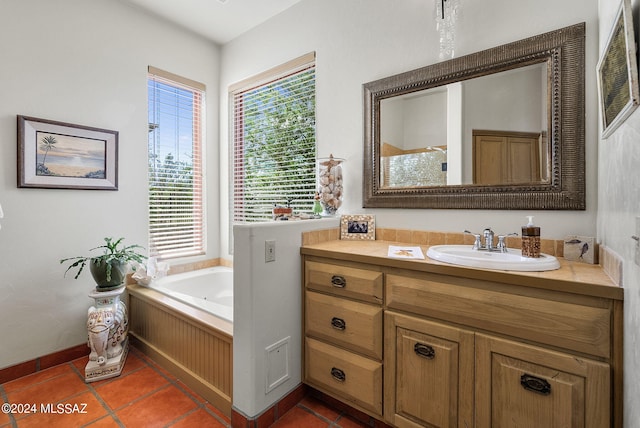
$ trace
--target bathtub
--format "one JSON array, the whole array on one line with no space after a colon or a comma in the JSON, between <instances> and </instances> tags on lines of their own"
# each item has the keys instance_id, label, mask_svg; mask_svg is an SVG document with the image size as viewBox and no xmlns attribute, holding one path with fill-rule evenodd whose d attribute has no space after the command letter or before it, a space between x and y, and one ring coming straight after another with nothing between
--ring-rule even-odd
<instances>
[{"instance_id":1,"label":"bathtub","mask_svg":"<svg viewBox=\"0 0 640 428\"><path fill-rule=\"evenodd\" d=\"M226 267L214 267L169 276L153 281L148 286L128 285L129 308L129 332L133 344L178 379L183 382L228 416L231 416L232 390L233 314L233 270Z\"/></svg>"},{"instance_id":2,"label":"bathtub","mask_svg":"<svg viewBox=\"0 0 640 428\"><path fill-rule=\"evenodd\" d=\"M170 275L153 281L148 286L189 305L206 311L229 322L233 322L233 269L228 267L217 266L174 275Z\"/></svg>"}]
</instances>

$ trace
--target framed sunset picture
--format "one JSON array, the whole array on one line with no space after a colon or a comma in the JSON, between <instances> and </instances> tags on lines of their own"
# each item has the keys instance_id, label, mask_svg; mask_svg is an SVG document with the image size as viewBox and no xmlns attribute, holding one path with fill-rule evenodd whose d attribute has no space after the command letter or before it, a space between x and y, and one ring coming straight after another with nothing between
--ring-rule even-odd
<instances>
[{"instance_id":1,"label":"framed sunset picture","mask_svg":"<svg viewBox=\"0 0 640 428\"><path fill-rule=\"evenodd\" d=\"M117 190L118 132L114 131L30 117L18 115L18 187L53 188L112 190Z\"/></svg>"}]
</instances>

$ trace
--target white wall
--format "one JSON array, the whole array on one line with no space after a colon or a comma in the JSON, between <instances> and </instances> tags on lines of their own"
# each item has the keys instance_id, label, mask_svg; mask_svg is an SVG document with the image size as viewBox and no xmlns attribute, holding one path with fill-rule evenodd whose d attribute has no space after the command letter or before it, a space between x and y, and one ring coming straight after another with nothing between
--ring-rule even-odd
<instances>
[{"instance_id":1,"label":"white wall","mask_svg":"<svg viewBox=\"0 0 640 428\"><path fill-rule=\"evenodd\" d=\"M152 65L206 84L208 92L206 164L217 165L219 48L214 44L120 2L111 0L13 0L0 2L0 200L5 214L0 232L0 324L4 329L0 351L0 368L83 343L86 339L86 313L90 300L87 296L94 283L87 271L77 282L70 276L63 278L64 267L57 262L62 258L86 254L89 249L101 244L104 236L126 237L125 243L147 245L147 66ZM17 114L119 131L119 191L105 191L42 189L19 189L16 183L16 118ZM218 205L217 182L208 181L209 257L218 257Z\"/></svg>"},{"instance_id":2,"label":"white wall","mask_svg":"<svg viewBox=\"0 0 640 428\"><path fill-rule=\"evenodd\" d=\"M225 95L228 85L311 51L317 51L317 122L318 156L326 156L330 153L345 158L345 193L344 212L353 213L365 212L362 208L363 119L362 114L362 83L428 65L438 61L438 38L434 18L434 0L304 0L293 7L222 47L221 92L221 142L224 159L228 153L228 103ZM597 0L536 1L462 0L462 15L458 21L456 54L463 55L578 23L586 21L586 67L593 71L597 58L598 29ZM586 161L587 211L551 211L529 212L516 211L422 210L370 209L366 212L376 214L378 225L451 231L480 230L490 225L498 232L518 231L528 213L535 215L544 237L561 239L568 234L578 233L594 237L596 220L596 161L597 157L596 86L594 73L586 73ZM228 171L224 171L222 188L225 193L228 188ZM228 248L228 242L223 242L223 248ZM227 220L224 208L223 223ZM229 200L225 194L221 202Z\"/></svg>"},{"instance_id":3,"label":"white wall","mask_svg":"<svg viewBox=\"0 0 640 428\"><path fill-rule=\"evenodd\" d=\"M338 227L338 218L329 219L288 222L273 222L234 226L234 296L233 407L246 416L255 417L299 385L302 381L301 376L302 365L301 356L302 343L301 292L301 263L300 258L301 232ZM267 377L271 383L279 378L279 370L270 374L265 349L288 337L288 380L266 393ZM265 263L265 240L276 240L276 261ZM271 367L277 367L281 365L276 357Z\"/></svg>"},{"instance_id":4,"label":"white wall","mask_svg":"<svg viewBox=\"0 0 640 428\"><path fill-rule=\"evenodd\" d=\"M635 243L630 237L636 234L636 219L640 214L640 120L640 109L638 109L606 140L599 139L598 156L598 215L597 228L599 241L612 249L624 259L623 283L625 290L624 319L624 419L626 427L640 427L640 410L637 399L640 395L640 267L634 263ZM604 50L620 0L599 0L600 23L599 28L600 53ZM640 20L640 0L633 0L636 41ZM594 75L596 69L591 69Z\"/></svg>"},{"instance_id":5,"label":"white wall","mask_svg":"<svg viewBox=\"0 0 640 428\"><path fill-rule=\"evenodd\" d=\"M433 0L305 0L222 47L221 65L221 159L229 159L229 125L227 89L229 85L311 51L316 51L317 118L318 156L334 155L345 158L345 203L341 211L348 213L362 213L362 178L363 146L362 83L438 62L438 35L434 23ZM250 320L236 319L234 330L234 407L248 416L256 416L275 399L264 395L264 347L299 327L283 326L274 321L272 311L280 308L280 316L296 323L299 318L299 302L291 300L291 292L299 293L299 271L262 265L263 240L268 238L261 229L237 229L235 238L236 306L243 300L251 302ZM560 239L569 234L577 233L594 236L596 231L597 132L596 87L594 73L586 73L586 136L587 210L578 212L544 211L534 213L514 211L369 209L369 213L376 214L378 226L451 231L480 230L488 225L502 232L517 231L527 214L534 214L544 237ZM478 2L463 0L463 13L458 22L458 54L462 55L586 21L586 67L592 71L596 65L598 36L597 0L542 0L537 2L489 0ZM299 232L293 224L280 225L278 239L295 245ZM227 204L229 184L228 162L221 165L221 204ZM242 246L252 253L251 270L239 269L239 257L248 257ZM228 236L221 234L223 253L229 249ZM228 206L221 210L222 224L228 223ZM267 337L260 337L260 331L268 332ZM252 336L257 342L244 342ZM284 387L273 395L283 394ZM275 306L261 304L267 300Z\"/></svg>"}]
</instances>

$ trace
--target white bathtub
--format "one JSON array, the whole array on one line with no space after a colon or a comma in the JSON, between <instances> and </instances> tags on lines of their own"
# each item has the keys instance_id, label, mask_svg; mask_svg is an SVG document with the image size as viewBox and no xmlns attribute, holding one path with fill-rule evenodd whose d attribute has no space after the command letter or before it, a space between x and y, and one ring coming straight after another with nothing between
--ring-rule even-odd
<instances>
[{"instance_id":1,"label":"white bathtub","mask_svg":"<svg viewBox=\"0 0 640 428\"><path fill-rule=\"evenodd\" d=\"M206 311L229 322L233 322L233 268L218 266L184 273L176 274L153 280L148 286L179 301Z\"/></svg>"}]
</instances>

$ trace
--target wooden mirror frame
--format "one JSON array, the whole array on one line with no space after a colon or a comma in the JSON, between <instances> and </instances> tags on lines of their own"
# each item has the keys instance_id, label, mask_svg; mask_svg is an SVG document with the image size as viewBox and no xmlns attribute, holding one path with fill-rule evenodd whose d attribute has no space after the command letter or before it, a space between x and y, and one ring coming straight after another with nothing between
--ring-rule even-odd
<instances>
[{"instance_id":1,"label":"wooden mirror frame","mask_svg":"<svg viewBox=\"0 0 640 428\"><path fill-rule=\"evenodd\" d=\"M369 208L497 209L584 210L585 206L585 77L585 22L572 26L385 78L364 84L364 172L363 207ZM547 89L550 159L550 182L522 185L456 185L431 187L384 188L380 184L380 102L384 99L542 62L547 62L548 83Z\"/></svg>"}]
</instances>

